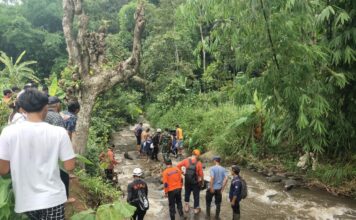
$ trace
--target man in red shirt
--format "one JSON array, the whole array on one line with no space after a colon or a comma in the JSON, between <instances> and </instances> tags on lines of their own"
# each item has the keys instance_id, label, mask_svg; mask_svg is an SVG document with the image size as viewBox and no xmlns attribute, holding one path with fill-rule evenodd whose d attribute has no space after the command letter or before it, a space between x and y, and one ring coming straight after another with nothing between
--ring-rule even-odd
<instances>
[{"instance_id":1,"label":"man in red shirt","mask_svg":"<svg viewBox=\"0 0 356 220\"><path fill-rule=\"evenodd\" d=\"M107 153L102 152L99 157L99 160L108 164L106 169L105 170L106 177L108 180L113 181L113 177L114 171L113 173L114 166L118 164L119 162L115 159L115 155L113 151L115 145L110 145L112 146L109 146Z\"/></svg>"},{"instance_id":2,"label":"man in red shirt","mask_svg":"<svg viewBox=\"0 0 356 220\"><path fill-rule=\"evenodd\" d=\"M181 170L176 167L172 167L172 163L171 159L168 158L165 162L165 163L167 167L163 172L162 174L164 187L165 197L168 197L169 205L169 211L171 220L175 220L175 215L176 211L175 209L175 205L177 205L178 212L181 218L184 218L182 203L181 194L182 187L183 183L182 174Z\"/></svg>"},{"instance_id":3,"label":"man in red shirt","mask_svg":"<svg viewBox=\"0 0 356 220\"><path fill-rule=\"evenodd\" d=\"M180 171L182 167L185 167L185 200L185 204L184 209L187 213L189 210L189 204L190 196L191 192L193 192L194 202L194 213L197 214L200 212L199 202L200 192L200 187L204 182L204 176L203 172L202 163L198 160L200 155L200 151L197 149L195 149L192 154L192 156L178 163L177 167Z\"/></svg>"}]
</instances>

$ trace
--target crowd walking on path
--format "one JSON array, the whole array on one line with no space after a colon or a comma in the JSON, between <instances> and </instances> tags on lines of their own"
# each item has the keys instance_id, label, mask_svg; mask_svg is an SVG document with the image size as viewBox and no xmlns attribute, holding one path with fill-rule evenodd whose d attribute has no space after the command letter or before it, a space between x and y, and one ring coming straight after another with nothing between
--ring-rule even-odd
<instances>
[{"instance_id":1,"label":"crowd walking on path","mask_svg":"<svg viewBox=\"0 0 356 220\"><path fill-rule=\"evenodd\" d=\"M168 200L169 215L171 220L176 219L176 212L182 220L188 217L183 213L188 213L190 209L190 202L191 194L193 194L193 214L198 215L202 211L200 205L200 192L206 187L205 202L206 206L205 213L207 218L211 220L211 205L214 199L215 205L215 214L214 219L220 219L221 207L223 195L228 182L228 172L221 164L221 156L215 156L211 159L214 164L209 170L209 179L208 183L204 179L203 165L199 158L201 154L200 150L196 149L192 151L192 155L178 162L176 166L172 165L171 155L176 157L183 152L183 131L178 124L175 131L170 130L166 127L163 131L158 128L152 137L152 147L148 149L145 145L148 139L150 128L144 129L142 122L135 127L135 133L137 140L142 140L141 146L137 148L141 155L151 155L152 160L158 161L157 151L160 151L162 155L162 162L166 165L162 173L162 181L164 188L164 195ZM228 197L232 212L232 219L236 220L240 219L240 201L245 198L247 194L246 184L239 174L241 169L235 164L231 169L232 180L230 186ZM140 129L142 132L140 138L136 135ZM184 205L182 202L182 193L184 193Z\"/></svg>"},{"instance_id":2,"label":"crowd walking on path","mask_svg":"<svg viewBox=\"0 0 356 220\"><path fill-rule=\"evenodd\" d=\"M11 172L11 176L15 198L15 212L26 214L30 220L63 220L65 215L65 203L70 203L76 200L69 197L70 172L75 168L75 155L71 141L76 129L77 115L80 110L80 104L76 101L67 102L67 110L61 112L62 102L58 97L50 96L46 93L35 88L31 85L26 85L22 91L15 87L11 90L4 90L2 102L6 104L13 110L9 117L8 126L3 129L0 138L0 175L5 175ZM136 138L137 150L142 157L156 162L160 161L166 166L162 171L163 194L168 200L169 215L171 220L175 219L178 212L180 219L185 219L190 209L190 198L193 193L193 214L198 215L202 211L200 205L200 192L207 186L205 198L206 202L206 216L210 218L212 202L215 198L215 219L219 219L222 201L222 196L228 181L226 169L221 166L221 159L218 155L211 159L215 163L210 169L208 184L204 179L203 165L200 159L201 152L197 149L193 150L191 156L183 159L184 145L183 129L177 124L174 130L166 129L158 129L152 134L150 128L144 128L141 122L136 127L134 132ZM127 185L127 202L137 208L131 219L139 220L143 219L149 209L148 186L143 177L144 170L138 167L132 171L133 181ZM232 165L231 172L233 178L230 185L229 198L233 215L232 220L240 219L240 202L246 195L246 184L240 176L240 168ZM115 158L114 145L110 145L106 152L102 152L99 156L100 161L105 163L105 178L109 181L114 183L115 174L114 169L119 163ZM171 157L182 160L174 166ZM184 190L184 205L181 199Z\"/></svg>"}]
</instances>

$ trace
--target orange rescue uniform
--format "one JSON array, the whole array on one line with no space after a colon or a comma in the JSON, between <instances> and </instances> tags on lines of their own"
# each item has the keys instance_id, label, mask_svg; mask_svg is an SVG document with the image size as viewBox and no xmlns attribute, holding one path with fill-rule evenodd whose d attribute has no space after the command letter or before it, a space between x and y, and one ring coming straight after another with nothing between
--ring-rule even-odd
<instances>
[{"instance_id":1,"label":"orange rescue uniform","mask_svg":"<svg viewBox=\"0 0 356 220\"><path fill-rule=\"evenodd\" d=\"M183 184L182 175L182 174L181 170L176 167L169 167L164 170L162 174L163 177L164 191L166 193L177 189L181 189Z\"/></svg>"},{"instance_id":2,"label":"orange rescue uniform","mask_svg":"<svg viewBox=\"0 0 356 220\"><path fill-rule=\"evenodd\" d=\"M199 161L196 162L197 159L192 157L188 158L178 163L177 166L177 167L180 171L182 167L188 168L190 164L189 163L189 159L191 159L192 163L196 163L196 171L198 179L199 182L203 180L204 179L204 175L203 170L202 163Z\"/></svg>"}]
</instances>

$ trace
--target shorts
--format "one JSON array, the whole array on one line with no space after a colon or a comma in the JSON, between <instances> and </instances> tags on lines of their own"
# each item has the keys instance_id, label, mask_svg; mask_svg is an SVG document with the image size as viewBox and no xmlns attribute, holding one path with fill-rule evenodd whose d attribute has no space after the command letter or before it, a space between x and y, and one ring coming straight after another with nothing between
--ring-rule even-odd
<instances>
[{"instance_id":1,"label":"shorts","mask_svg":"<svg viewBox=\"0 0 356 220\"><path fill-rule=\"evenodd\" d=\"M183 140L177 140L176 143L176 148L178 149L182 149L183 147Z\"/></svg>"},{"instance_id":2,"label":"shorts","mask_svg":"<svg viewBox=\"0 0 356 220\"><path fill-rule=\"evenodd\" d=\"M32 211L26 212L26 213L30 220L64 220L64 215L65 211L64 208L64 204L53 207L45 209Z\"/></svg>"}]
</instances>

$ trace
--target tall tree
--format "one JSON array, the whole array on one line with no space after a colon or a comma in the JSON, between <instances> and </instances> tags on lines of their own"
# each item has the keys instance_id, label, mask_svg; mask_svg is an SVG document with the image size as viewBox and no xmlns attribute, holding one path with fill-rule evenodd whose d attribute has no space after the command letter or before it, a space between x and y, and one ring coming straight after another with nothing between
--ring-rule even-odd
<instances>
[{"instance_id":1,"label":"tall tree","mask_svg":"<svg viewBox=\"0 0 356 220\"><path fill-rule=\"evenodd\" d=\"M106 61L104 52L105 48L106 27L101 27L98 32L88 33L88 25L89 17L86 15L82 6L82 0L63 0L63 7L64 11L62 23L69 57L68 65L75 67L72 76L73 80L80 82L80 86L68 92L76 95L81 106L81 110L78 115L77 130L73 140L74 147L77 153L84 153L87 142L90 123L91 115L96 98L102 93L117 84L128 80L135 75L138 69L140 61L141 37L145 22L144 17L144 7L142 1L137 7L135 15L135 26L132 53L130 57L109 68L105 64ZM78 22L78 30L75 36L74 27L76 19Z\"/></svg>"}]
</instances>

